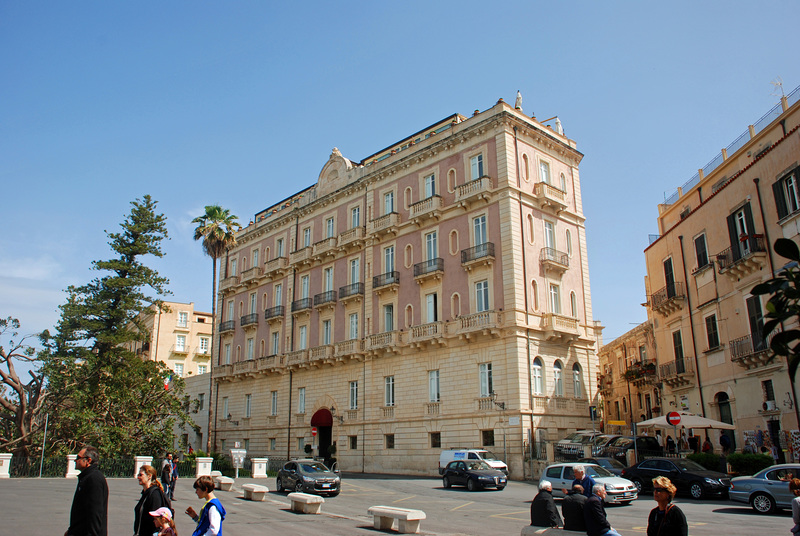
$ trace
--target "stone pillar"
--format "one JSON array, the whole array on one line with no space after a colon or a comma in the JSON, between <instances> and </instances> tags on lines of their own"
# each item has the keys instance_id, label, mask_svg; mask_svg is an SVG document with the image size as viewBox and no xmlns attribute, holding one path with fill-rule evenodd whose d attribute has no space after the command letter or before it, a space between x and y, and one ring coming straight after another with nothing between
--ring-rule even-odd
<instances>
[{"instance_id":1,"label":"stone pillar","mask_svg":"<svg viewBox=\"0 0 800 536\"><path fill-rule=\"evenodd\" d=\"M551 463L555 461L555 459L554 444L552 442L548 442L544 445L546 445L546 455L547 461Z\"/></svg>"},{"instance_id":2,"label":"stone pillar","mask_svg":"<svg viewBox=\"0 0 800 536\"><path fill-rule=\"evenodd\" d=\"M591 444L584 444L586 445L582 445L583 451L583 457L586 458L592 458L594 454L593 453L593 445Z\"/></svg>"},{"instance_id":3,"label":"stone pillar","mask_svg":"<svg viewBox=\"0 0 800 536\"><path fill-rule=\"evenodd\" d=\"M153 457L151 456L135 456L134 459L135 463L134 466L134 470L133 477L136 478L139 472L140 468L144 465L152 465ZM158 476L160 474L160 468L156 468Z\"/></svg>"},{"instance_id":4,"label":"stone pillar","mask_svg":"<svg viewBox=\"0 0 800 536\"><path fill-rule=\"evenodd\" d=\"M211 472L213 457L196 457L196 473L195 477L198 478L201 476L210 476Z\"/></svg>"},{"instance_id":5,"label":"stone pillar","mask_svg":"<svg viewBox=\"0 0 800 536\"><path fill-rule=\"evenodd\" d=\"M626 451L626 455L627 465L629 467L636 464L637 462L636 456L636 452L634 449L630 449Z\"/></svg>"},{"instance_id":6,"label":"stone pillar","mask_svg":"<svg viewBox=\"0 0 800 536\"><path fill-rule=\"evenodd\" d=\"M67 472L65 476L67 479L74 478L78 478L79 472L77 469L76 464L77 454L72 454L67 456Z\"/></svg>"},{"instance_id":7,"label":"stone pillar","mask_svg":"<svg viewBox=\"0 0 800 536\"><path fill-rule=\"evenodd\" d=\"M268 478L267 474L268 462L268 458L252 458L252 471L251 478Z\"/></svg>"},{"instance_id":8,"label":"stone pillar","mask_svg":"<svg viewBox=\"0 0 800 536\"><path fill-rule=\"evenodd\" d=\"M10 467L12 455L11 453L0 453L0 479L10 478Z\"/></svg>"}]
</instances>

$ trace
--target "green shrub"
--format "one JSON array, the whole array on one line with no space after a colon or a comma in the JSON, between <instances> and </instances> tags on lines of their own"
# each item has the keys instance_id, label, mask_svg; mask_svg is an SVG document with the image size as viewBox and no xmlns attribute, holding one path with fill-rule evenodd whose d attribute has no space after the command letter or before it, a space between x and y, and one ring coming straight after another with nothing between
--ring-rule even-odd
<instances>
[{"instance_id":1,"label":"green shrub","mask_svg":"<svg viewBox=\"0 0 800 536\"><path fill-rule=\"evenodd\" d=\"M764 454L738 453L728 455L727 460L730 465L733 472L742 475L753 475L761 470L770 466L775 463L772 457Z\"/></svg>"},{"instance_id":2,"label":"green shrub","mask_svg":"<svg viewBox=\"0 0 800 536\"><path fill-rule=\"evenodd\" d=\"M687 456L687 459L691 460L699 464L709 470L716 471L720 471L721 463L719 455L708 453L695 453Z\"/></svg>"}]
</instances>

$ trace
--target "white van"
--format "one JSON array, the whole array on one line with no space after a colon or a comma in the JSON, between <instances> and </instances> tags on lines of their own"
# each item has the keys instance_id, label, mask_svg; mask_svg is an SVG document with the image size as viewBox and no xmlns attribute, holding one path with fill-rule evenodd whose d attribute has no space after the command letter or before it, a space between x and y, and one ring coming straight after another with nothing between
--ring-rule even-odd
<instances>
[{"instance_id":1,"label":"white van","mask_svg":"<svg viewBox=\"0 0 800 536\"><path fill-rule=\"evenodd\" d=\"M439 475L443 474L443 471L447 464L455 460L482 460L495 469L497 469L508 475L508 469L507 465L490 451L482 449L449 449L441 451L439 465Z\"/></svg>"}]
</instances>

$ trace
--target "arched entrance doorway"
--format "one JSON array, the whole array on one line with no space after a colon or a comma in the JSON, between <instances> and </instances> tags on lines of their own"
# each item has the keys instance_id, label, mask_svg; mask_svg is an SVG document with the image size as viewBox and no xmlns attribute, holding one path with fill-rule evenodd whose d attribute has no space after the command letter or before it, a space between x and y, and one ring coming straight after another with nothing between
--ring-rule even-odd
<instances>
[{"instance_id":1,"label":"arched entrance doorway","mask_svg":"<svg viewBox=\"0 0 800 536\"><path fill-rule=\"evenodd\" d=\"M327 408L321 408L315 412L311 419L310 425L317 428L316 444L318 445L318 456L322 457L327 465L330 465L329 461L333 456L329 451L332 441L332 431L333 417L331 411Z\"/></svg>"},{"instance_id":2,"label":"arched entrance doorway","mask_svg":"<svg viewBox=\"0 0 800 536\"><path fill-rule=\"evenodd\" d=\"M726 392L719 392L716 396L716 401L718 405L719 413L719 420L728 424L733 424L732 412L729 397ZM731 452L735 451L736 447L734 430L724 430L720 432L730 438Z\"/></svg>"}]
</instances>

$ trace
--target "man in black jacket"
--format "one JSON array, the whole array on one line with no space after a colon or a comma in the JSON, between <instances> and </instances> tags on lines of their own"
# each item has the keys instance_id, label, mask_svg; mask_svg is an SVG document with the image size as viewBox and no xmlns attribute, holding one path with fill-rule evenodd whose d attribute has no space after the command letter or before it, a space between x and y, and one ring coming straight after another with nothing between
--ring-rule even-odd
<instances>
[{"instance_id":1,"label":"man in black jacket","mask_svg":"<svg viewBox=\"0 0 800 536\"><path fill-rule=\"evenodd\" d=\"M98 467L99 455L96 448L88 446L79 451L76 460L76 466L80 473L71 511L69 527L64 536L107 536L107 522L108 488L105 477Z\"/></svg>"},{"instance_id":2,"label":"man in black jacket","mask_svg":"<svg viewBox=\"0 0 800 536\"><path fill-rule=\"evenodd\" d=\"M584 514L587 536L621 536L618 532L612 528L607 519L604 507L604 500L606 496L605 486L602 484L596 484L592 489L592 495L587 501L584 507Z\"/></svg>"},{"instance_id":3,"label":"man in black jacket","mask_svg":"<svg viewBox=\"0 0 800 536\"><path fill-rule=\"evenodd\" d=\"M556 528L562 526L562 521L555 504L552 494L552 485L549 481L543 480L539 483L539 492L534 499L531 506L531 525Z\"/></svg>"},{"instance_id":4,"label":"man in black jacket","mask_svg":"<svg viewBox=\"0 0 800 536\"><path fill-rule=\"evenodd\" d=\"M564 529L573 531L586 532L586 526L584 518L584 507L587 500L582 486L576 483L572 489L564 499L561 506L564 523Z\"/></svg>"}]
</instances>

